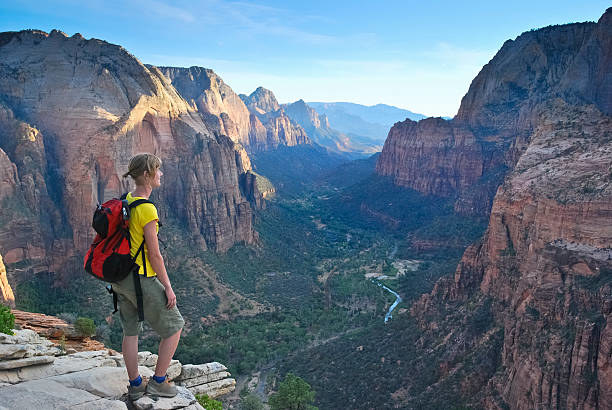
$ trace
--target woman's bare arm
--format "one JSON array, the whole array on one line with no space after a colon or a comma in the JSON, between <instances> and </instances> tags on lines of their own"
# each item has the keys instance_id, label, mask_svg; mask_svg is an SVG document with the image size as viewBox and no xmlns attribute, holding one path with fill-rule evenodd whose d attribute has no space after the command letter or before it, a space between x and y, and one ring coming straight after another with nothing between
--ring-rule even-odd
<instances>
[{"instance_id":1,"label":"woman's bare arm","mask_svg":"<svg viewBox=\"0 0 612 410\"><path fill-rule=\"evenodd\" d=\"M165 288L167 299L168 299L167 308L172 308L176 303L176 297L172 289L168 275L165 266L164 261L159 248L157 233L157 220L152 220L143 227L147 250L147 255L151 266L157 274L159 280Z\"/></svg>"}]
</instances>

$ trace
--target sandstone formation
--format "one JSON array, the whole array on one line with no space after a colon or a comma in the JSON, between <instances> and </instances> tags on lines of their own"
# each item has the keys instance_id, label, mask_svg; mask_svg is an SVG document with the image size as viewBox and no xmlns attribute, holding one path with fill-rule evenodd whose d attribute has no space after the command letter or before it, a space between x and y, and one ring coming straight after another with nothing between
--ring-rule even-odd
<instances>
[{"instance_id":1,"label":"sandstone formation","mask_svg":"<svg viewBox=\"0 0 612 410\"><path fill-rule=\"evenodd\" d=\"M5 269L1 254L0 256L0 292L2 299L0 299L0 303L13 307L15 302L14 294L10 285L7 278L6 267Z\"/></svg>"},{"instance_id":2,"label":"sandstone formation","mask_svg":"<svg viewBox=\"0 0 612 410\"><path fill-rule=\"evenodd\" d=\"M235 382L224 366L216 362L199 365L183 365L174 359L169 368L168 374L171 379L176 379L179 386L179 393L175 398L153 399L147 395L133 403L128 403L127 393L128 379L121 355L111 350L85 351L66 355L54 344L31 330L15 330L15 336L0 334L0 400L2 408L19 409L47 408L108 409L125 409L129 408L158 410L165 409L202 409L193 395L203 392L212 397L219 397L234 390ZM148 352L139 352L139 373L145 377L153 376L157 356Z\"/></svg>"},{"instance_id":3,"label":"sandstone formation","mask_svg":"<svg viewBox=\"0 0 612 410\"><path fill-rule=\"evenodd\" d=\"M280 106L272 92L262 87L258 87L255 91L248 96L244 95L240 96L248 108L251 113L251 143L254 147L263 145L261 141L265 141L265 147L271 148L275 148L279 146L293 146L312 143L305 130L295 122L291 120Z\"/></svg>"},{"instance_id":4,"label":"sandstone formation","mask_svg":"<svg viewBox=\"0 0 612 410\"><path fill-rule=\"evenodd\" d=\"M169 67L159 67L160 71L168 78L179 93L194 109L201 113L204 119L212 128L229 137L234 141L244 146L248 146L248 140L250 124L249 112L240 98L213 70L194 66L189 68Z\"/></svg>"},{"instance_id":5,"label":"sandstone formation","mask_svg":"<svg viewBox=\"0 0 612 410\"><path fill-rule=\"evenodd\" d=\"M252 210L239 183L241 175L250 169L250 162L245 151L224 133L219 133L210 125L213 121L198 112L197 104L186 102L159 69L145 66L121 47L95 39L87 40L78 34L70 38L58 31L46 32L30 31L0 33L0 178L2 182L0 197L4 206L0 210L0 252L7 264L23 261L28 272L48 271L70 274L66 262L74 255L79 255L89 246L93 233L89 223L96 203L118 195L129 188L129 182L121 178L130 157L136 152L152 152L162 157L164 174L162 188L153 197L162 219L173 219L184 222L190 236L204 249L224 251L237 242L252 242L255 238L252 223ZM244 105L237 96L236 104Z\"/></svg>"},{"instance_id":6,"label":"sandstone formation","mask_svg":"<svg viewBox=\"0 0 612 410\"><path fill-rule=\"evenodd\" d=\"M304 130L290 122L289 118L280 110L275 98L271 92L260 87L250 96L247 104L244 96L239 96L216 74L212 70L194 66L189 68L167 67L159 67L162 73L168 78L179 93L192 107L200 113L204 122L216 133L226 135L250 152L272 149L280 145L292 146L309 142ZM259 104L266 109L249 109Z\"/></svg>"},{"instance_id":7,"label":"sandstone formation","mask_svg":"<svg viewBox=\"0 0 612 410\"><path fill-rule=\"evenodd\" d=\"M311 107L306 104L302 99L291 104L286 104L282 107L292 120L301 126L311 138L316 143L335 153L353 156L360 154L371 154L376 152L375 148L354 142L346 135L332 128L326 115L320 115Z\"/></svg>"},{"instance_id":8,"label":"sandstone formation","mask_svg":"<svg viewBox=\"0 0 612 410\"><path fill-rule=\"evenodd\" d=\"M71 352L84 351L105 350L106 348L103 344L81 334L76 330L75 326L57 317L38 313L34 313L13 309L11 311L15 318L15 324L22 329L29 329L56 344L62 344L64 349Z\"/></svg>"},{"instance_id":9,"label":"sandstone formation","mask_svg":"<svg viewBox=\"0 0 612 410\"><path fill-rule=\"evenodd\" d=\"M432 118L416 122L408 120L396 124L390 131L376 168L377 174L392 176L396 184L414 189L426 194L456 198L455 210L464 214L488 214L496 188L507 171L513 169L519 156L525 149L534 130L539 124L543 102L559 95L573 104L593 103L603 112L609 114L610 87L609 82L610 35L605 15L599 24L585 23L554 26L525 33L513 41L509 40L475 78L463 99L456 117L450 121Z\"/></svg>"},{"instance_id":10,"label":"sandstone formation","mask_svg":"<svg viewBox=\"0 0 612 410\"><path fill-rule=\"evenodd\" d=\"M263 87L258 87L255 91L248 96L244 95L240 95L240 97L252 113L253 112L260 114L265 114L270 112L274 112L280 110L281 108L273 93L269 90Z\"/></svg>"},{"instance_id":11,"label":"sandstone formation","mask_svg":"<svg viewBox=\"0 0 612 410\"><path fill-rule=\"evenodd\" d=\"M570 408L587 409L612 409L612 223L612 119L610 115L612 68L609 62L612 9L608 9L597 24L576 24L551 27L523 34L514 42L508 42L474 81L464 100L457 120L445 125L456 133L457 123L471 128L476 148L487 130L503 140L516 136L505 153L507 164L513 168L495 194L488 227L483 239L467 249L453 277L440 280L431 294L424 295L411 310L424 331L422 340L441 340L427 349L439 362L440 371L437 386L448 382L455 385L456 393L475 406L496 409ZM410 140L411 145L417 144L416 139L431 141L434 133L430 131ZM521 76L512 67L528 63L531 70ZM449 178L460 186L462 178L472 178L466 171ZM474 352L487 351L486 358L474 361ZM565 88L569 76L577 85ZM457 154L447 154L445 158L457 158ZM409 128L421 128L422 121ZM410 179L420 185L424 179ZM556 92L546 93L546 87Z\"/></svg>"}]
</instances>

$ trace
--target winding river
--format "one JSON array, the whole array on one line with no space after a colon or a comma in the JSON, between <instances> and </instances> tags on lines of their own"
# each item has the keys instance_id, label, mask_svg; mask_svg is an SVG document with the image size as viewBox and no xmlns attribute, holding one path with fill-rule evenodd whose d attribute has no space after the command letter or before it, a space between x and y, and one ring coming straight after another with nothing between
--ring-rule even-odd
<instances>
[{"instance_id":1,"label":"winding river","mask_svg":"<svg viewBox=\"0 0 612 410\"><path fill-rule=\"evenodd\" d=\"M379 282L373 279L372 278L372 282L383 288L393 294L396 298L395 302L392 304L385 316L384 322L387 323L389 319L393 318L392 317L392 312L395 308L402 300L401 296L397 293L391 289Z\"/></svg>"}]
</instances>

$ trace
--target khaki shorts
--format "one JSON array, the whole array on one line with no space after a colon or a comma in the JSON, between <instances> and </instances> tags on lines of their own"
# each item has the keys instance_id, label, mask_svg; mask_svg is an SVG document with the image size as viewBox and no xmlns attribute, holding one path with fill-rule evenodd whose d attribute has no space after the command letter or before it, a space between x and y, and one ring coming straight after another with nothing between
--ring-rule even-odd
<instances>
[{"instance_id":1,"label":"khaki shorts","mask_svg":"<svg viewBox=\"0 0 612 410\"><path fill-rule=\"evenodd\" d=\"M166 309L167 299L165 293L165 289L159 280L155 277L145 277L140 274L140 280L143 297L143 303L144 319L162 339L170 337L183 328L184 320L176 305L170 309ZM113 289L117 295L120 317L123 330L125 336L137 336L142 329L142 323L138 321L138 316L136 296L133 275L131 274L120 282L111 284Z\"/></svg>"}]
</instances>

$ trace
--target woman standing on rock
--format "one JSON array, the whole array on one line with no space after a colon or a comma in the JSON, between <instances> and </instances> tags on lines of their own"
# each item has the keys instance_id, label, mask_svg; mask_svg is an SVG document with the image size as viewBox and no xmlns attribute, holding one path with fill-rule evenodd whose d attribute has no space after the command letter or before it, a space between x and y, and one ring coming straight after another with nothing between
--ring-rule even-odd
<instances>
[{"instance_id":1,"label":"woman standing on rock","mask_svg":"<svg viewBox=\"0 0 612 410\"><path fill-rule=\"evenodd\" d=\"M136 291L133 276L129 275L121 281L112 285L117 296L123 333L122 351L130 383L128 393L131 400L137 400L146 393L154 396L173 397L178 393L176 387L168 383L166 373L179 341L184 321L176 305L176 299L160 252L157 234L158 230L158 213L154 204L147 202L133 208L130 216L129 229L131 240L131 256L135 257L142 242L144 241L143 257L138 256L144 318L162 339L159 346L159 352L155 372L148 384L143 381L138 369L138 335L142 327L138 314ZM128 171L123 177L130 177L135 181L136 188L127 194L126 200L131 203L139 199L148 199L153 189L161 187L161 160L153 154L139 154L130 159Z\"/></svg>"}]
</instances>

